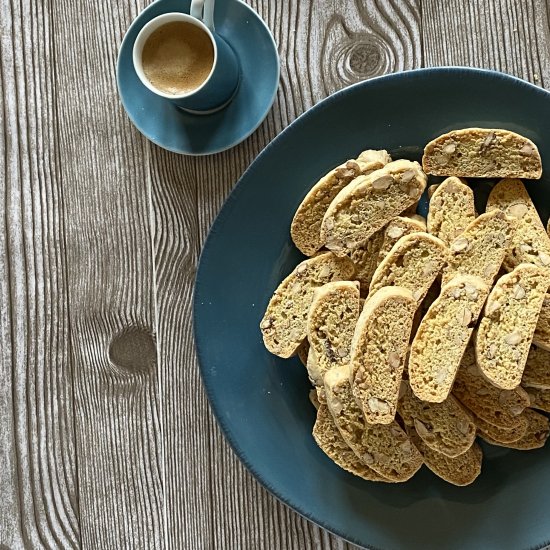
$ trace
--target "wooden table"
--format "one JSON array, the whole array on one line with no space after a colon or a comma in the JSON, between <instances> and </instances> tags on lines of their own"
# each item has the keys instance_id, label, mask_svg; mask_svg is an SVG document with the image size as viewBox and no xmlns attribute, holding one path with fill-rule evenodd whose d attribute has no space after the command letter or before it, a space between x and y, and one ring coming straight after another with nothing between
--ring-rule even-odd
<instances>
[{"instance_id":1,"label":"wooden table","mask_svg":"<svg viewBox=\"0 0 550 550\"><path fill-rule=\"evenodd\" d=\"M243 468L226 443L211 414L199 377L192 335L191 300L197 259L209 226L232 186L261 149L298 115L329 94L349 84L386 73L427 66L468 65L502 70L542 86L550 86L550 3L539 0L250 0L270 27L279 46L282 68L279 92L273 110L255 134L233 150L201 159L170 154L146 141L129 122L118 99L115 80L116 55L125 31L148 0L0 0L0 199L3 205L0 234L0 548L180 549L340 549L352 547L305 520L274 499Z\"/></svg>"}]
</instances>

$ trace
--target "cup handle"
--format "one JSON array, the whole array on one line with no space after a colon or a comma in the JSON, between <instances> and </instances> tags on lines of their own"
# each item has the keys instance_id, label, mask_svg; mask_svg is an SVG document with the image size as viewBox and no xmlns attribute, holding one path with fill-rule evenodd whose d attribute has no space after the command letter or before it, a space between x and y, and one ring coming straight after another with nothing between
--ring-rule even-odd
<instances>
[{"instance_id":1,"label":"cup handle","mask_svg":"<svg viewBox=\"0 0 550 550\"><path fill-rule=\"evenodd\" d=\"M190 12L191 16L203 21L202 22L211 30L214 31L214 8L215 0L192 0Z\"/></svg>"}]
</instances>

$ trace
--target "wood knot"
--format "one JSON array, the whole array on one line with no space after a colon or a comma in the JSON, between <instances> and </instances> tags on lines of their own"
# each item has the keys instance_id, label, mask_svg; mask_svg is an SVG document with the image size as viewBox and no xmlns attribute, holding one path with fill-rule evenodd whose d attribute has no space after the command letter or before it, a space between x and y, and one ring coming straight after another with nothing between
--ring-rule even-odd
<instances>
[{"instance_id":1,"label":"wood knot","mask_svg":"<svg viewBox=\"0 0 550 550\"><path fill-rule=\"evenodd\" d=\"M364 78L377 74L382 61L382 56L380 48L371 40L363 40L354 44L353 43L349 49L348 56L349 70L358 76L362 76Z\"/></svg>"},{"instance_id":2,"label":"wood knot","mask_svg":"<svg viewBox=\"0 0 550 550\"><path fill-rule=\"evenodd\" d=\"M154 368L157 358L156 344L153 335L146 329L139 327L130 327L115 335L109 346L109 359L114 366L127 372L134 373L148 373Z\"/></svg>"},{"instance_id":3,"label":"wood knot","mask_svg":"<svg viewBox=\"0 0 550 550\"><path fill-rule=\"evenodd\" d=\"M384 74L390 70L392 65L390 48L379 36L373 33L353 33L342 27L334 27L333 32L328 35L323 48L323 63L328 69L324 75L325 85L329 94L345 86L377 76Z\"/></svg>"}]
</instances>

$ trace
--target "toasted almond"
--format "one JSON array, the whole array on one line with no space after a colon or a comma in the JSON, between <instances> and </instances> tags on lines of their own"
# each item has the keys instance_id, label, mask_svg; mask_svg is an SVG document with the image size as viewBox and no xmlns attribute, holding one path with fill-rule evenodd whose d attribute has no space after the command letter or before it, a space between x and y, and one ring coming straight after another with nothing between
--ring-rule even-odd
<instances>
[{"instance_id":1,"label":"toasted almond","mask_svg":"<svg viewBox=\"0 0 550 550\"><path fill-rule=\"evenodd\" d=\"M375 413L378 412L382 414L388 414L391 410L390 405L385 401L379 399L375 397L368 398L368 406L371 412Z\"/></svg>"},{"instance_id":2,"label":"toasted almond","mask_svg":"<svg viewBox=\"0 0 550 550\"><path fill-rule=\"evenodd\" d=\"M526 204L522 203L518 203L510 206L507 210L507 214L512 217L519 219L521 219L528 211L528 207Z\"/></svg>"},{"instance_id":3,"label":"toasted almond","mask_svg":"<svg viewBox=\"0 0 550 550\"><path fill-rule=\"evenodd\" d=\"M394 181L393 177L390 175L386 175L380 177L376 179L372 182L372 187L376 190L385 190L389 188L389 187Z\"/></svg>"},{"instance_id":4,"label":"toasted almond","mask_svg":"<svg viewBox=\"0 0 550 550\"><path fill-rule=\"evenodd\" d=\"M505 340L506 343L510 345L516 345L520 343L522 339L522 335L521 334L518 330L514 330L514 331L506 335Z\"/></svg>"},{"instance_id":5,"label":"toasted almond","mask_svg":"<svg viewBox=\"0 0 550 550\"><path fill-rule=\"evenodd\" d=\"M334 222L332 218L328 218L324 221L324 225L327 230L329 230L333 229L334 225Z\"/></svg>"},{"instance_id":6,"label":"toasted almond","mask_svg":"<svg viewBox=\"0 0 550 550\"><path fill-rule=\"evenodd\" d=\"M525 298L526 294L524 289L520 284L516 284L513 289L512 295L514 299L519 300Z\"/></svg>"},{"instance_id":7,"label":"toasted almond","mask_svg":"<svg viewBox=\"0 0 550 550\"><path fill-rule=\"evenodd\" d=\"M393 351L389 353L388 358L388 362L391 368L397 368L400 366L401 362L400 356L395 352L393 352Z\"/></svg>"},{"instance_id":8,"label":"toasted almond","mask_svg":"<svg viewBox=\"0 0 550 550\"><path fill-rule=\"evenodd\" d=\"M363 455L362 459L364 463L368 465L372 465L374 462L374 457L371 453L367 452Z\"/></svg>"},{"instance_id":9,"label":"toasted almond","mask_svg":"<svg viewBox=\"0 0 550 550\"><path fill-rule=\"evenodd\" d=\"M452 242L450 247L452 251L459 252L464 251L468 248L469 244L468 238L464 237L458 237Z\"/></svg>"},{"instance_id":10,"label":"toasted almond","mask_svg":"<svg viewBox=\"0 0 550 550\"><path fill-rule=\"evenodd\" d=\"M494 132L490 132L486 137L481 147L482 152L486 149L495 141L496 137Z\"/></svg>"},{"instance_id":11,"label":"toasted almond","mask_svg":"<svg viewBox=\"0 0 550 550\"><path fill-rule=\"evenodd\" d=\"M428 429L424 423L419 420L415 418L414 421L414 427L418 434L421 438L426 440L431 439L435 439L435 436Z\"/></svg>"},{"instance_id":12,"label":"toasted almond","mask_svg":"<svg viewBox=\"0 0 550 550\"><path fill-rule=\"evenodd\" d=\"M402 228L395 226L393 226L388 229L387 233L388 237L392 238L393 239L398 239L402 236L404 232Z\"/></svg>"},{"instance_id":13,"label":"toasted almond","mask_svg":"<svg viewBox=\"0 0 550 550\"><path fill-rule=\"evenodd\" d=\"M271 318L267 318L262 321L261 326L260 328L265 330L273 326L273 322Z\"/></svg>"},{"instance_id":14,"label":"toasted almond","mask_svg":"<svg viewBox=\"0 0 550 550\"><path fill-rule=\"evenodd\" d=\"M456 426L459 431L464 435L467 435L471 430L471 424L467 419L463 418L461 418L456 422Z\"/></svg>"},{"instance_id":15,"label":"toasted almond","mask_svg":"<svg viewBox=\"0 0 550 550\"><path fill-rule=\"evenodd\" d=\"M497 300L491 300L486 303L485 311L486 315L491 316L500 309L501 305Z\"/></svg>"},{"instance_id":16,"label":"toasted almond","mask_svg":"<svg viewBox=\"0 0 550 550\"><path fill-rule=\"evenodd\" d=\"M415 176L415 172L412 170L407 170L401 174L401 180L402 182L407 183L411 182L414 178Z\"/></svg>"},{"instance_id":17,"label":"toasted almond","mask_svg":"<svg viewBox=\"0 0 550 550\"><path fill-rule=\"evenodd\" d=\"M550 255L546 254L545 252L539 251L538 255L541 262L543 266L547 266L550 265Z\"/></svg>"},{"instance_id":18,"label":"toasted almond","mask_svg":"<svg viewBox=\"0 0 550 550\"><path fill-rule=\"evenodd\" d=\"M523 145L524 146L520 149L520 153L527 156L531 156L535 154L535 151L532 146L528 143L527 143Z\"/></svg>"},{"instance_id":19,"label":"toasted almond","mask_svg":"<svg viewBox=\"0 0 550 550\"><path fill-rule=\"evenodd\" d=\"M447 154L448 155L452 155L456 150L456 143L452 142L451 142L447 144L442 148L443 153Z\"/></svg>"},{"instance_id":20,"label":"toasted almond","mask_svg":"<svg viewBox=\"0 0 550 550\"><path fill-rule=\"evenodd\" d=\"M349 352L348 348L340 347L337 351L338 355L342 358L346 357L349 353Z\"/></svg>"},{"instance_id":21,"label":"toasted almond","mask_svg":"<svg viewBox=\"0 0 550 550\"><path fill-rule=\"evenodd\" d=\"M458 322L461 326L467 327L470 323L472 320L472 314L470 310L466 308L461 308L456 314L456 318Z\"/></svg>"}]
</instances>

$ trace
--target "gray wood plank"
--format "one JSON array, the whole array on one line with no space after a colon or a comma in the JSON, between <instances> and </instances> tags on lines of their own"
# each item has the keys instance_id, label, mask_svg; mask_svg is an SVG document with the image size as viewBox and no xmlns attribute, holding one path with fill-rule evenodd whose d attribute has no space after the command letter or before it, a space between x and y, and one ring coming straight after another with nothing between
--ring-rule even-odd
<instances>
[{"instance_id":1,"label":"gray wood plank","mask_svg":"<svg viewBox=\"0 0 550 550\"><path fill-rule=\"evenodd\" d=\"M163 503L160 406L155 343L156 325L150 208L150 181L147 170L149 145L133 129L121 106L116 90L115 67L118 49L125 31L141 6L121 4L113 0L96 2L62 0L51 3L55 50L53 64L56 82L58 172L62 182L64 210L72 353L74 364L75 418L82 547L92 549L163 548Z\"/></svg>"},{"instance_id":2,"label":"gray wood plank","mask_svg":"<svg viewBox=\"0 0 550 550\"><path fill-rule=\"evenodd\" d=\"M330 93L351 83L387 72L420 66L420 47L419 10L416 2L367 1L362 4L322 0L276 2L254 0L249 2L262 16L274 34L282 61L280 88L274 108L254 135L231 151L205 158L176 157L152 146L151 162L158 313L158 333L165 441L168 546L174 548L209 549L213 548L329 550L353 548L346 543L302 518L277 501L254 480L230 450L209 410L198 371L191 332L191 296L198 253L213 219L231 188L250 162L273 137L305 110Z\"/></svg>"},{"instance_id":3,"label":"gray wood plank","mask_svg":"<svg viewBox=\"0 0 550 550\"><path fill-rule=\"evenodd\" d=\"M514 75L538 85L550 87L550 38L549 15L550 4L544 0L501 0L490 2L483 0L450 0L443 2L436 0L422 0L422 34L425 66L462 65L499 70Z\"/></svg>"},{"instance_id":4,"label":"gray wood plank","mask_svg":"<svg viewBox=\"0 0 550 550\"><path fill-rule=\"evenodd\" d=\"M13 549L30 548L77 548L80 540L72 390L72 370L70 356L62 192L57 170L52 121L55 116L55 84L51 68L53 61L51 17L46 3L23 3L0 0L0 199L2 204L0 229L0 547Z\"/></svg>"}]
</instances>

